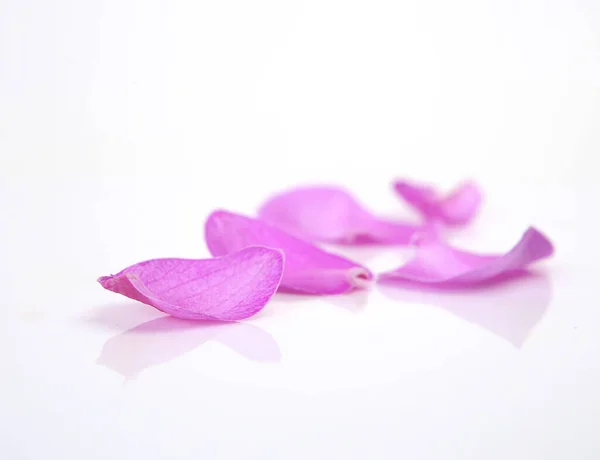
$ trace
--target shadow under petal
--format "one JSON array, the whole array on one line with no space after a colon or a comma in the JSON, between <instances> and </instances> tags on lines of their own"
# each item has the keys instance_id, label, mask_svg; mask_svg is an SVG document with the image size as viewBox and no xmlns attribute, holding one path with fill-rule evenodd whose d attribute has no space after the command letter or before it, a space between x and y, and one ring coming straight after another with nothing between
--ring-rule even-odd
<instances>
[{"instance_id":1,"label":"shadow under petal","mask_svg":"<svg viewBox=\"0 0 600 460\"><path fill-rule=\"evenodd\" d=\"M86 323L93 326L114 331L122 331L126 329L132 328L144 322L159 318L164 317L164 313L148 305L135 301L130 300L96 307L81 319Z\"/></svg>"},{"instance_id":2,"label":"shadow under petal","mask_svg":"<svg viewBox=\"0 0 600 460\"><path fill-rule=\"evenodd\" d=\"M191 321L165 316L141 324L112 337L106 342L96 363L104 366L122 375L128 380L134 379L145 369L168 362L188 352L209 341L218 341L251 361L280 363L281 355L278 344L270 334L257 326L238 322L224 323Z\"/></svg>"},{"instance_id":3,"label":"shadow under petal","mask_svg":"<svg viewBox=\"0 0 600 460\"><path fill-rule=\"evenodd\" d=\"M395 300L430 304L443 309L464 320L477 325L503 338L518 348L522 347L531 331L544 315L552 299L552 289L551 280L548 275L527 273L519 276L508 277L493 283L467 288L450 287L442 288L407 282L380 282L379 289L385 295Z\"/></svg>"},{"instance_id":4,"label":"shadow under petal","mask_svg":"<svg viewBox=\"0 0 600 460\"><path fill-rule=\"evenodd\" d=\"M370 292L370 289L359 289L348 293L336 295L319 297L319 299L344 309L352 313L360 313L364 311L367 305Z\"/></svg>"}]
</instances>

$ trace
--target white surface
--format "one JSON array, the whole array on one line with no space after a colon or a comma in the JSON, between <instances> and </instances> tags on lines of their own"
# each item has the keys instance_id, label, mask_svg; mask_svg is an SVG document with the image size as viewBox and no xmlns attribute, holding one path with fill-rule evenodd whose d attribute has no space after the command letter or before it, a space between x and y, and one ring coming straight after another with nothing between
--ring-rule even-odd
<instances>
[{"instance_id":1,"label":"white surface","mask_svg":"<svg viewBox=\"0 0 600 460\"><path fill-rule=\"evenodd\" d=\"M138 1L54 2L6 0L0 4L0 248L3 318L0 324L0 453L4 459L390 459L583 460L600 458L600 343L598 173L600 86L600 13L597 0L362 2L320 1ZM389 189L393 176L406 176L450 186L467 175L483 184L488 200L476 225L451 240L465 247L490 251L508 249L531 223L553 238L558 252L537 281L453 296L379 288L335 299L278 296L258 316L244 323L206 328L165 318L151 308L103 291L94 279L146 258L174 256L207 257L202 231L204 217L217 206L251 214L268 194L297 183L332 182L347 185L367 204L380 213L406 213ZM395 266L407 257L406 250L349 250L348 254L378 270Z\"/></svg>"}]
</instances>

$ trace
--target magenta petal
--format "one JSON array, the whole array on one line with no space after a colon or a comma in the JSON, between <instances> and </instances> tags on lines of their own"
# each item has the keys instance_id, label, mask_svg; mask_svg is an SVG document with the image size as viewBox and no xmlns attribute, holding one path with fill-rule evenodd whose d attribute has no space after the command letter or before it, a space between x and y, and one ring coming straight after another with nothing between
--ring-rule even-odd
<instances>
[{"instance_id":1,"label":"magenta petal","mask_svg":"<svg viewBox=\"0 0 600 460\"><path fill-rule=\"evenodd\" d=\"M423 227L407 223L378 218L360 205L350 193L343 189L334 187L319 186L298 188L272 197L259 209L259 216L262 220L306 240L345 244L359 244L363 243L380 244L408 244L417 233L424 231Z\"/></svg>"},{"instance_id":2,"label":"magenta petal","mask_svg":"<svg viewBox=\"0 0 600 460\"><path fill-rule=\"evenodd\" d=\"M472 182L465 182L459 185L447 195L443 196L431 186L413 183L402 180L394 182L394 188L401 197L419 212L422 216L428 220L439 220L449 225L463 225L468 223L473 220L479 210L482 200L482 193L478 186Z\"/></svg>"},{"instance_id":3,"label":"magenta petal","mask_svg":"<svg viewBox=\"0 0 600 460\"><path fill-rule=\"evenodd\" d=\"M208 218L205 225L205 236L207 245L211 253L216 256L227 254L249 245L261 245L281 249L285 254L285 265L280 287L281 291L311 294L335 294L342 293L358 288L366 288L374 276L368 269L345 258L327 252L306 241L297 238L260 220L225 211L215 211Z\"/></svg>"},{"instance_id":4,"label":"magenta petal","mask_svg":"<svg viewBox=\"0 0 600 460\"><path fill-rule=\"evenodd\" d=\"M405 265L393 271L384 273L379 276L379 280L398 281L407 281L430 284L467 285L482 283L521 273L531 264L552 255L554 251L553 245L541 232L531 227L525 233L517 244L508 253L501 255L479 255L456 249L442 243L433 241L427 241L418 248L415 257Z\"/></svg>"},{"instance_id":5,"label":"magenta petal","mask_svg":"<svg viewBox=\"0 0 600 460\"><path fill-rule=\"evenodd\" d=\"M155 259L135 264L114 275L98 278L99 283L106 289L152 306L175 317L187 319L230 321L248 318L262 309L278 288L283 273L284 257L281 251L263 247L249 247L219 258L198 260L184 259Z\"/></svg>"}]
</instances>

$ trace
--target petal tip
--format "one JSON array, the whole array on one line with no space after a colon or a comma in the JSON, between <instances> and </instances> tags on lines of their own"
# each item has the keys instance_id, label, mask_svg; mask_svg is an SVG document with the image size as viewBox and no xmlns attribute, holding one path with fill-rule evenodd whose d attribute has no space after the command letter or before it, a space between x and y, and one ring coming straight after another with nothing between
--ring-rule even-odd
<instances>
[{"instance_id":1,"label":"petal tip","mask_svg":"<svg viewBox=\"0 0 600 460\"><path fill-rule=\"evenodd\" d=\"M539 258L544 258L552 256L554 254L555 250L554 244L552 242L546 235L535 227L531 226L526 231L523 237L523 240L529 240L537 254L539 255Z\"/></svg>"},{"instance_id":2,"label":"petal tip","mask_svg":"<svg viewBox=\"0 0 600 460\"><path fill-rule=\"evenodd\" d=\"M348 270L348 275L350 284L353 289L368 289L372 286L374 281L372 273L366 269L361 267L356 267Z\"/></svg>"},{"instance_id":3,"label":"petal tip","mask_svg":"<svg viewBox=\"0 0 600 460\"><path fill-rule=\"evenodd\" d=\"M97 281L103 288L108 289L108 286L112 285L112 280L114 279L114 275L109 275L107 276L102 276L97 279Z\"/></svg>"}]
</instances>

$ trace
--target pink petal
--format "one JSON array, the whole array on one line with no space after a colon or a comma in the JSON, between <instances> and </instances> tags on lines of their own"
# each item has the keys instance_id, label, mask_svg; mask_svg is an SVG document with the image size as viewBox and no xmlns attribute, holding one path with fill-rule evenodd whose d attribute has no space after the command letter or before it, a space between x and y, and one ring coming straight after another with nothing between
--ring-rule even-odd
<instances>
[{"instance_id":1,"label":"pink petal","mask_svg":"<svg viewBox=\"0 0 600 460\"><path fill-rule=\"evenodd\" d=\"M98 278L99 283L106 289L152 306L175 317L198 320L215 320L230 321L248 318L262 309L278 288L283 273L284 257L281 251L263 247L249 247L219 258L199 260L181 259L155 259L135 264L114 275Z\"/></svg>"},{"instance_id":2,"label":"pink petal","mask_svg":"<svg viewBox=\"0 0 600 460\"><path fill-rule=\"evenodd\" d=\"M482 200L482 193L478 186L472 182L465 182L459 185L446 196L443 196L431 186L413 183L402 180L394 182L394 187L397 193L407 202L424 216L428 221L435 220L439 220L449 225L463 225L469 223L476 215L480 207Z\"/></svg>"},{"instance_id":3,"label":"pink petal","mask_svg":"<svg viewBox=\"0 0 600 460\"><path fill-rule=\"evenodd\" d=\"M227 254L249 245L261 245L281 249L285 254L285 267L280 287L281 291L311 294L336 294L368 286L373 277L372 273L366 268L347 259L327 252L306 241L297 238L260 220L225 211L215 211L208 218L205 225L205 238L210 252L216 256Z\"/></svg>"},{"instance_id":4,"label":"pink petal","mask_svg":"<svg viewBox=\"0 0 600 460\"><path fill-rule=\"evenodd\" d=\"M400 281L407 281L430 284L469 285L498 280L514 275L522 274L529 265L537 261L551 256L555 252L552 244L541 232L530 226L516 246L507 253L502 255L480 255L453 248L439 241L426 241L417 250L416 256L405 265L393 271L384 273L379 276L379 280Z\"/></svg>"},{"instance_id":5,"label":"pink petal","mask_svg":"<svg viewBox=\"0 0 600 460\"><path fill-rule=\"evenodd\" d=\"M423 227L407 223L378 218L360 205L350 193L342 188L320 186L299 188L274 196L263 205L259 211L259 218L288 232L307 240L344 244L408 244L416 234L423 231Z\"/></svg>"}]
</instances>

